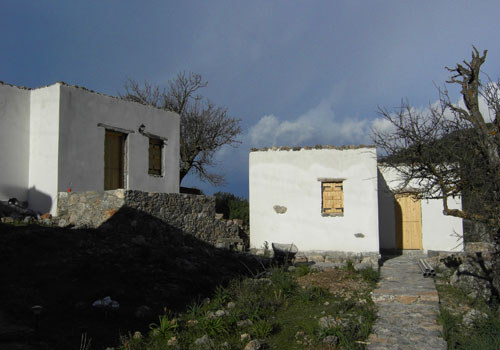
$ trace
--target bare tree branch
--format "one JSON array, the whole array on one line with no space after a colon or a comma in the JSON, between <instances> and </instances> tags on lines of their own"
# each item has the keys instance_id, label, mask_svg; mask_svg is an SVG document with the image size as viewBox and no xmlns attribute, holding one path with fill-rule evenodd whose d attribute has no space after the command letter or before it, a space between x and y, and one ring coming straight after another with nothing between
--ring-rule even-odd
<instances>
[{"instance_id":1,"label":"bare tree branch","mask_svg":"<svg viewBox=\"0 0 500 350\"><path fill-rule=\"evenodd\" d=\"M446 82L452 85L460 85L464 106L451 101L446 87L438 88L439 96L439 106L431 105L427 111L417 111L406 102L402 103L400 108L392 112L379 107L379 114L395 128L390 132L374 131L374 142L386 155L381 161L397 171L405 184L417 182L420 186L418 196L425 199L442 199L444 214L486 224L495 244L496 256L494 264L496 272L493 283L496 290L500 292L500 93L500 80L494 83L490 78L485 86L480 79L482 64L486 61L487 50L482 54L473 46L472 58L452 68L445 67L452 75ZM450 209L447 200L455 196L462 196L462 209ZM480 110L480 96L485 100L490 115L495 119L490 124Z\"/></svg>"},{"instance_id":2,"label":"bare tree branch","mask_svg":"<svg viewBox=\"0 0 500 350\"><path fill-rule=\"evenodd\" d=\"M210 172L209 168L215 165L214 160L215 153L225 145L235 146L240 143L237 138L241 133L240 120L230 117L227 112L227 108L218 107L210 101L204 99L198 94L199 90L207 86L207 82L203 81L201 74L181 72L177 74L176 78L169 82L168 90L146 82L141 86L133 80L129 79L124 85L125 93L119 97L127 100L153 106L178 113L181 117L180 136L180 183L189 172L195 172L201 180L206 181L214 185L221 185L225 182L224 175Z\"/></svg>"}]
</instances>

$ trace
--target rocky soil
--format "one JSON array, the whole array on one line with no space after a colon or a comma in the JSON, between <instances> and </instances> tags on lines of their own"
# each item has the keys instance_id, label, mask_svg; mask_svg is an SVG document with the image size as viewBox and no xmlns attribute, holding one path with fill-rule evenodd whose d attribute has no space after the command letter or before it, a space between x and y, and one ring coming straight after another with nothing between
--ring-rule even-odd
<instances>
[{"instance_id":1,"label":"rocky soil","mask_svg":"<svg viewBox=\"0 0 500 350\"><path fill-rule=\"evenodd\" d=\"M183 311L190 304L212 294L215 288L238 276L257 272L263 266L255 257L222 249L217 249L189 235L180 235L174 232L156 232L121 230L119 224L115 230L83 229L72 229L31 224L19 225L0 223L0 349L68 349L79 348L82 334L92 339L92 349L103 349L117 344L120 334L137 331L145 331L150 323L157 320L157 315L162 314L164 307L173 311ZM94 302L109 296L116 304L93 306ZM38 309L33 306L41 306L39 316L35 315Z\"/></svg>"}]
</instances>

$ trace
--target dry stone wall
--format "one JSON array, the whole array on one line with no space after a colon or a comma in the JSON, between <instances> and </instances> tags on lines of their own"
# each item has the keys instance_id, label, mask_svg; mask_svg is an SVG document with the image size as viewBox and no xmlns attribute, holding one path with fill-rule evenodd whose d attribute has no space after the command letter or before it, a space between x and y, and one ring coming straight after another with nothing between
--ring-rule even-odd
<instances>
[{"instance_id":1,"label":"dry stone wall","mask_svg":"<svg viewBox=\"0 0 500 350\"><path fill-rule=\"evenodd\" d=\"M142 227L151 229L149 223L142 222L145 216L154 217L164 223L168 229L192 235L197 238L218 247L243 249L248 246L248 235L243 231L242 227L233 222L216 219L215 214L215 198L197 195L169 193L155 193L120 189L111 191L97 192L93 191L81 192L59 193L58 204L58 213L59 225L73 225L79 227L103 228L111 229L110 224L112 218L118 213L126 212L125 217L120 216L120 220L128 221L130 229L138 230ZM120 225L122 229L127 226L122 221Z\"/></svg>"}]
</instances>

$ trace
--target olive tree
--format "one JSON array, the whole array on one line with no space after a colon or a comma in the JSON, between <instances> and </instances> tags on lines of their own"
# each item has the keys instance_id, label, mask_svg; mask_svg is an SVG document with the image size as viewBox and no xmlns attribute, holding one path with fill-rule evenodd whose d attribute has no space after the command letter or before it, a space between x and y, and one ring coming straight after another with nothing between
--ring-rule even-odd
<instances>
[{"instance_id":1,"label":"olive tree","mask_svg":"<svg viewBox=\"0 0 500 350\"><path fill-rule=\"evenodd\" d=\"M215 185L222 185L225 180L223 175L215 172L211 172L210 168L214 165L214 154L225 145L235 146L241 142L236 139L241 133L240 120L229 116L226 108L218 106L198 94L199 90L207 86L207 82L203 81L200 74L182 72L177 74L176 78L168 82L168 88L163 88L146 82L141 85L132 79L127 80L124 86L125 93L119 95L123 99L157 107L178 113L180 117L180 184L188 173L193 172L202 180Z\"/></svg>"}]
</instances>

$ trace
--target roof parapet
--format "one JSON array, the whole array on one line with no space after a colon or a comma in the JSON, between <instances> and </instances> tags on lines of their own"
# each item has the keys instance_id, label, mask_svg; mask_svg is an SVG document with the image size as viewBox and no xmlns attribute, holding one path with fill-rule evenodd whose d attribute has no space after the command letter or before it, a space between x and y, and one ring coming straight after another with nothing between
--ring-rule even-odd
<instances>
[{"instance_id":1,"label":"roof parapet","mask_svg":"<svg viewBox=\"0 0 500 350\"><path fill-rule=\"evenodd\" d=\"M254 152L277 151L290 151L313 150L321 150L325 149L332 150L350 150L366 148L376 148L376 145L366 145L360 144L362 145L346 145L340 146L326 145L306 146L300 147L302 146L296 146L292 147L286 146L282 146L278 147L278 146L258 148L251 148L249 152Z\"/></svg>"}]
</instances>

